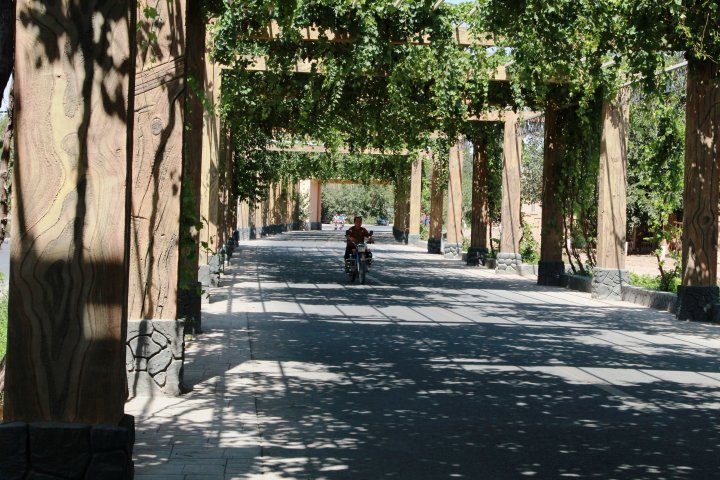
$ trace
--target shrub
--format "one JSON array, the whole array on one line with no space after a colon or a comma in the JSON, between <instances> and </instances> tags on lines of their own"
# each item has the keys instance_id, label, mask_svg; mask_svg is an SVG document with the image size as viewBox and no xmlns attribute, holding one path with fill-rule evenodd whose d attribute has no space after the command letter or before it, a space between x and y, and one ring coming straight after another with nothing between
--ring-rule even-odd
<instances>
[{"instance_id":1,"label":"shrub","mask_svg":"<svg viewBox=\"0 0 720 480\"><path fill-rule=\"evenodd\" d=\"M537 264L539 260L539 244L534 238L530 226L521 218L522 235L519 247L523 262L529 264Z\"/></svg>"}]
</instances>

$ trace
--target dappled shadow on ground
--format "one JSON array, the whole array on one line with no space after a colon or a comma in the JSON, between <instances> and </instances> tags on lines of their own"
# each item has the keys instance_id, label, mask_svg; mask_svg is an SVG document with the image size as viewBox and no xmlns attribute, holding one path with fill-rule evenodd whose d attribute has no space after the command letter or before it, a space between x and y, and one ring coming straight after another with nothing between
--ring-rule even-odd
<instances>
[{"instance_id":1,"label":"dappled shadow on ground","mask_svg":"<svg viewBox=\"0 0 720 480\"><path fill-rule=\"evenodd\" d=\"M602 479L713 478L720 469L720 423L715 414L720 403L720 372L716 360L720 344L715 326L676 322L671 315L617 303L592 301L588 295L541 287L519 277L501 277L400 247L377 245L377 263L369 285L349 285L340 270L341 244L294 246L292 235L242 247L215 298L225 299L204 307L207 331L189 351L186 376L196 387L177 407L188 413L173 424L175 438L198 438L188 434L203 424L203 452L221 463L228 478L337 479L438 479L595 478ZM208 417L195 422L187 421L191 414Z\"/></svg>"}]
</instances>

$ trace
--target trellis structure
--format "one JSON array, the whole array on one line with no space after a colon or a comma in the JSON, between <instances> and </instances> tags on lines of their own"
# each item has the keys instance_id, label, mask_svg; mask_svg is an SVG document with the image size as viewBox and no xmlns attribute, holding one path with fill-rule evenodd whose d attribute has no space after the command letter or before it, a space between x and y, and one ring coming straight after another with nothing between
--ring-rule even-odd
<instances>
[{"instance_id":1,"label":"trellis structure","mask_svg":"<svg viewBox=\"0 0 720 480\"><path fill-rule=\"evenodd\" d=\"M239 160L232 154L232 133L221 123L219 114L221 67L206 56L200 1L178 0L158 4L158 9L145 9L125 0L106 0L93 3L91 12L74 0L40 4L22 0L17 5L15 84L17 133L10 299L10 318L5 403L6 424L0 427L3 444L15 446L0 453L1 472L28 472L37 468L48 474L70 477L122 471L123 478L131 478L132 421L122 414L128 386L136 394L146 389L175 395L182 390L182 317L197 315L197 303L178 311L180 292L192 293L194 272L225 244L235 227L255 210L255 229L279 224L292 225L290 196L304 187L274 185L267 202L237 207L231 190L233 170ZM678 317L705 320L717 313L718 121L718 67L711 60L690 59L688 78L683 284ZM595 273L595 296L616 296L627 277L624 267L627 110L623 92L604 103L599 190L598 267ZM559 107L550 102L545 112L542 253L538 283L556 285L563 267L556 205L557 165L562 163L563 145L558 143L555 128ZM517 114L506 112L504 117L503 228L500 257L509 268L519 266L520 150ZM471 139L475 145L473 248L485 248L481 225L486 224L483 139ZM406 198L400 198L402 227L412 237L419 222L420 158L412 162ZM29 463L34 450L64 448L68 459L81 452L90 460L72 471L55 471ZM457 146L449 154L450 217L447 245L458 245L460 164ZM443 179L440 163L435 161L429 250L440 247ZM181 244L187 228L197 241ZM107 450L107 431L111 431L112 455ZM130 386L125 381L125 371L132 371Z\"/></svg>"}]
</instances>

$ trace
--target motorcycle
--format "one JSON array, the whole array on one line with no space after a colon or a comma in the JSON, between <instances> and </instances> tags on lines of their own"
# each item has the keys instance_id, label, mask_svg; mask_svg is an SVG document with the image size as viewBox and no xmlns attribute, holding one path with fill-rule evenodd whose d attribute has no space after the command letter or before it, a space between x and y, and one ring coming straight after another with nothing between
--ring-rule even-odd
<instances>
[{"instance_id":1,"label":"motorcycle","mask_svg":"<svg viewBox=\"0 0 720 480\"><path fill-rule=\"evenodd\" d=\"M373 243L372 236L373 232L369 231L370 237L366 243L362 242L356 243L352 242L354 247L348 261L346 270L351 282L354 282L357 277L361 284L365 284L367 272L372 263L372 254L366 245L369 243Z\"/></svg>"}]
</instances>

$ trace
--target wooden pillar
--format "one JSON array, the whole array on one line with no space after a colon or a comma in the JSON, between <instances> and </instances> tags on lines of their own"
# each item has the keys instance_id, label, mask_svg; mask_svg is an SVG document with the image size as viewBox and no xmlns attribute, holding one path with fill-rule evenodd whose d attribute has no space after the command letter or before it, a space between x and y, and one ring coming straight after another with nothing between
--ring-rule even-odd
<instances>
[{"instance_id":1,"label":"wooden pillar","mask_svg":"<svg viewBox=\"0 0 720 480\"><path fill-rule=\"evenodd\" d=\"M185 57L184 0L174 0L158 4L157 40L138 49L136 63L134 154L132 169L132 195L128 305L129 320L177 319L181 186L183 160ZM142 18L142 8L138 15Z\"/></svg>"},{"instance_id":2,"label":"wooden pillar","mask_svg":"<svg viewBox=\"0 0 720 480\"><path fill-rule=\"evenodd\" d=\"M478 265L481 261L484 265L488 252L489 196L489 160L487 154L487 140L481 136L473 140L472 207L471 242L468 251L468 265Z\"/></svg>"},{"instance_id":3,"label":"wooden pillar","mask_svg":"<svg viewBox=\"0 0 720 480\"><path fill-rule=\"evenodd\" d=\"M501 222L502 227L500 250L497 259L497 270L515 272L519 270L522 261L519 251L519 246L521 235L520 221L521 201L520 191L522 138L518 134L517 114L507 113L504 126L503 153Z\"/></svg>"},{"instance_id":4,"label":"wooden pillar","mask_svg":"<svg viewBox=\"0 0 720 480\"><path fill-rule=\"evenodd\" d=\"M311 230L322 230L321 215L321 183L317 180L310 180L309 189L309 222Z\"/></svg>"},{"instance_id":5,"label":"wooden pillar","mask_svg":"<svg viewBox=\"0 0 720 480\"><path fill-rule=\"evenodd\" d=\"M227 244L232 235L232 228L234 224L233 218L234 208L232 185L233 167L233 152L232 135L230 129L222 125L222 133L220 163L220 187L218 219L219 228L218 235L218 244L220 249Z\"/></svg>"},{"instance_id":6,"label":"wooden pillar","mask_svg":"<svg viewBox=\"0 0 720 480\"><path fill-rule=\"evenodd\" d=\"M592 295L596 298L605 298L620 299L622 295L622 284L629 284L628 273L625 269L626 205L627 179L626 175L629 116L629 108L627 102L628 93L622 91L614 99L604 102L602 111L603 123L600 152L600 160L598 184L598 224L597 247L597 265L593 272Z\"/></svg>"},{"instance_id":7,"label":"wooden pillar","mask_svg":"<svg viewBox=\"0 0 720 480\"><path fill-rule=\"evenodd\" d=\"M717 274L718 214L720 147L720 67L712 60L701 60L690 58L688 65L686 120L684 192L683 198L682 285L678 290L678 319L719 321Z\"/></svg>"},{"instance_id":8,"label":"wooden pillar","mask_svg":"<svg viewBox=\"0 0 720 480\"><path fill-rule=\"evenodd\" d=\"M266 201L266 225L270 233L276 233L277 222L276 215L276 206L277 184L272 182L269 186L268 195Z\"/></svg>"},{"instance_id":9,"label":"wooden pillar","mask_svg":"<svg viewBox=\"0 0 720 480\"><path fill-rule=\"evenodd\" d=\"M458 257L462 255L462 245L463 241L462 224L462 169L464 150L459 140L450 148L448 170L449 170L448 189L447 222L447 239L445 243L444 250L445 255L453 257Z\"/></svg>"},{"instance_id":10,"label":"wooden pillar","mask_svg":"<svg viewBox=\"0 0 720 480\"><path fill-rule=\"evenodd\" d=\"M253 201L251 208L252 227L251 230L251 239L258 239L263 236L265 231L264 227L263 218L263 202L257 199Z\"/></svg>"},{"instance_id":11,"label":"wooden pillar","mask_svg":"<svg viewBox=\"0 0 720 480\"><path fill-rule=\"evenodd\" d=\"M293 224L294 200L295 194L295 183L289 180L284 181L285 189L285 223L287 231L291 231L294 229Z\"/></svg>"},{"instance_id":12,"label":"wooden pillar","mask_svg":"<svg viewBox=\"0 0 720 480\"><path fill-rule=\"evenodd\" d=\"M406 175L398 175L396 178L394 192L394 210L393 233L395 240L399 242L407 243L407 234L409 215L409 208L410 180Z\"/></svg>"},{"instance_id":13,"label":"wooden pillar","mask_svg":"<svg viewBox=\"0 0 720 480\"><path fill-rule=\"evenodd\" d=\"M565 270L562 254L564 234L563 229L563 215L560 202L558 198L558 170L561 166L561 155L562 150L559 137L559 114L557 105L551 103L546 110L544 126L545 131L544 140L542 203L541 238L541 245L540 260L538 268L538 285L560 286L561 282L561 276Z\"/></svg>"},{"instance_id":14,"label":"wooden pillar","mask_svg":"<svg viewBox=\"0 0 720 480\"><path fill-rule=\"evenodd\" d=\"M221 82L221 68L207 56L205 66L205 93L206 97L213 107L211 111L205 110L203 117L202 142L201 191L201 220L204 226L200 232L201 243L199 257L201 263L208 263L210 255L219 249L218 235L219 173L219 158L221 146L221 130L219 114L219 110L215 107L219 105Z\"/></svg>"},{"instance_id":15,"label":"wooden pillar","mask_svg":"<svg viewBox=\"0 0 720 480\"><path fill-rule=\"evenodd\" d=\"M43 2L41 15L38 2L18 0L15 60L16 138L16 162L14 167L8 341L4 413L4 421L44 421L119 425L126 400L125 347L127 320L127 298L130 191L128 187L132 157L133 102L135 25L131 23L134 2L102 0L85 6L91 10L73 12L68 1ZM92 41L102 31L102 42ZM61 424L54 424L56 435Z\"/></svg>"},{"instance_id":16,"label":"wooden pillar","mask_svg":"<svg viewBox=\"0 0 720 480\"><path fill-rule=\"evenodd\" d=\"M433 160L432 164L433 168L432 174L430 200L430 219L428 245L428 253L442 253L442 246L443 242L442 237L443 217L444 183L442 180L442 173L444 161L437 152L433 152Z\"/></svg>"},{"instance_id":17,"label":"wooden pillar","mask_svg":"<svg viewBox=\"0 0 720 480\"><path fill-rule=\"evenodd\" d=\"M421 202L422 178L422 162L424 154L420 154L412 163L410 175L410 197L409 201L408 236L408 241L413 244L419 240L420 228Z\"/></svg>"},{"instance_id":18,"label":"wooden pillar","mask_svg":"<svg viewBox=\"0 0 720 480\"><path fill-rule=\"evenodd\" d=\"M199 330L201 315L201 301L200 294L202 287L198 279L200 239L198 226L201 222L200 202L201 190L202 142L198 141L195 135L186 134L183 141L183 156L181 198L181 225L179 238L178 295L177 318L185 318L188 331L192 329ZM198 86L203 87L205 76L205 37L206 31L201 0L187 0L186 30L187 34L186 51L186 78L184 118L187 132L201 132L203 127L203 103ZM186 86L192 81L195 88Z\"/></svg>"},{"instance_id":19,"label":"wooden pillar","mask_svg":"<svg viewBox=\"0 0 720 480\"><path fill-rule=\"evenodd\" d=\"M237 219L236 228L238 231L240 240L250 240L250 203L246 200L242 200L242 201L238 199L237 204Z\"/></svg>"}]
</instances>

